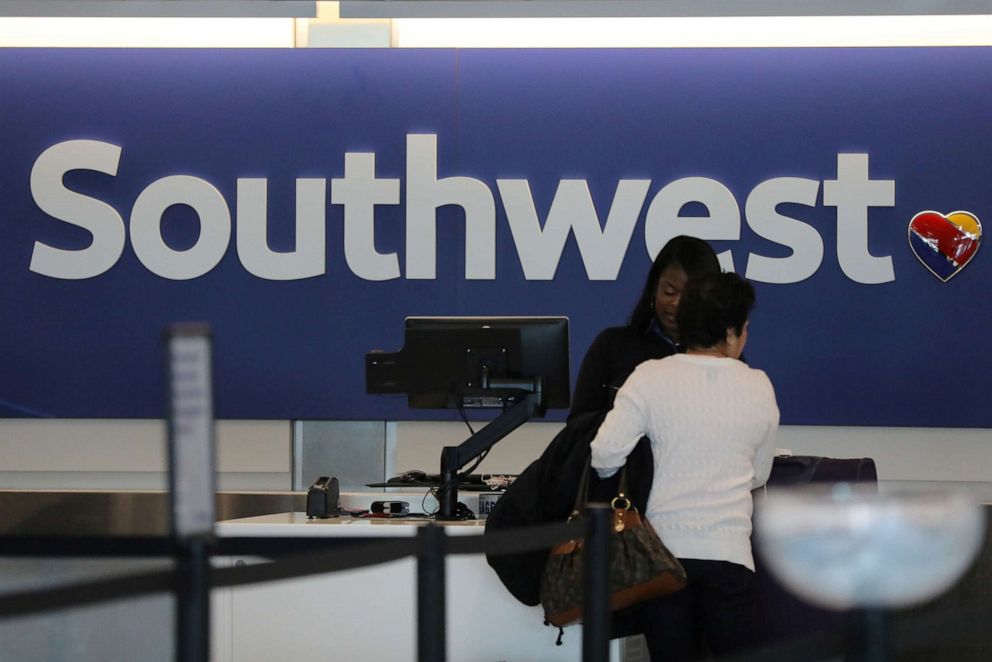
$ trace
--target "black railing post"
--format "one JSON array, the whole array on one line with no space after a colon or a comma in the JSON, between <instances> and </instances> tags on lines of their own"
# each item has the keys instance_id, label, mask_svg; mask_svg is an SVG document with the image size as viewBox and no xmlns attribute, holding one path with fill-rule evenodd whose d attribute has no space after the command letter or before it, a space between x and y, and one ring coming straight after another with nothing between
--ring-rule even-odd
<instances>
[{"instance_id":1,"label":"black railing post","mask_svg":"<svg viewBox=\"0 0 992 662\"><path fill-rule=\"evenodd\" d=\"M178 546L175 553L177 576L176 601L176 659L180 662L208 662L210 658L210 558L208 550L208 541L198 537L182 541Z\"/></svg>"},{"instance_id":2,"label":"black railing post","mask_svg":"<svg viewBox=\"0 0 992 662\"><path fill-rule=\"evenodd\" d=\"M418 662L444 662L446 658L446 591L445 568L446 537L442 527L432 523L419 528L417 535L420 543L418 551L417 596L418 642Z\"/></svg>"},{"instance_id":3,"label":"black railing post","mask_svg":"<svg viewBox=\"0 0 992 662\"><path fill-rule=\"evenodd\" d=\"M588 505L586 511L587 527L585 545L583 620L583 662L606 662L609 657L609 649L611 614L609 607L610 541L612 522L612 509L606 504L594 503Z\"/></svg>"},{"instance_id":4,"label":"black railing post","mask_svg":"<svg viewBox=\"0 0 992 662\"><path fill-rule=\"evenodd\" d=\"M168 406L168 445L171 528L177 581L175 592L176 604L176 635L175 650L177 662L210 662L210 547L214 539L216 489L214 433L211 330L206 324L188 323L170 326L165 332Z\"/></svg>"},{"instance_id":5,"label":"black railing post","mask_svg":"<svg viewBox=\"0 0 992 662\"><path fill-rule=\"evenodd\" d=\"M886 662L890 657L890 645L889 616L884 608L876 607L858 609L859 619L855 627L856 633L854 649L849 658L855 662Z\"/></svg>"}]
</instances>

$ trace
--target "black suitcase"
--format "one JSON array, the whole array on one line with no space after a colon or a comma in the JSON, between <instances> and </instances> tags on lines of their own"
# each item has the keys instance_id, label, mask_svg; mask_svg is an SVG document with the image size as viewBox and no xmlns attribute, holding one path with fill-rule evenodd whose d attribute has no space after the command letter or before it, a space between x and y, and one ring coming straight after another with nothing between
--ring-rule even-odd
<instances>
[{"instance_id":1,"label":"black suitcase","mask_svg":"<svg viewBox=\"0 0 992 662\"><path fill-rule=\"evenodd\" d=\"M877 473L874 460L870 458L857 458L843 459L812 456L779 456L774 458L772 471L768 481L769 487L788 485L797 485L816 482L845 482L862 484L877 487Z\"/></svg>"},{"instance_id":2,"label":"black suitcase","mask_svg":"<svg viewBox=\"0 0 992 662\"><path fill-rule=\"evenodd\" d=\"M833 631L850 625L854 616L850 613L825 610L811 605L794 596L783 587L765 570L759 547L753 544L756 570L755 574L759 638L761 645L772 645L800 637ZM874 460L870 458L843 459L811 456L780 456L775 458L768 484L769 489L815 483L844 482L858 484L860 489L877 490L877 473Z\"/></svg>"}]
</instances>

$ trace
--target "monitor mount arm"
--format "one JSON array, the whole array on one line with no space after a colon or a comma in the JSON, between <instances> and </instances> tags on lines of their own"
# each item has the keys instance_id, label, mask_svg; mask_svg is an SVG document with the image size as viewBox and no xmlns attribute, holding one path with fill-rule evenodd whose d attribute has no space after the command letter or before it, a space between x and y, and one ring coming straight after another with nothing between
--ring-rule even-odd
<instances>
[{"instance_id":1,"label":"monitor mount arm","mask_svg":"<svg viewBox=\"0 0 992 662\"><path fill-rule=\"evenodd\" d=\"M457 497L458 471L490 448L536 414L543 415L545 407L543 380L539 378L528 380L492 379L483 373L482 386L484 391L492 391L500 394L505 403L513 402L512 406L505 408L503 413L458 446L444 447L441 455L440 468L440 486L437 493L439 508L435 518L439 520L452 520L461 519L457 513Z\"/></svg>"}]
</instances>

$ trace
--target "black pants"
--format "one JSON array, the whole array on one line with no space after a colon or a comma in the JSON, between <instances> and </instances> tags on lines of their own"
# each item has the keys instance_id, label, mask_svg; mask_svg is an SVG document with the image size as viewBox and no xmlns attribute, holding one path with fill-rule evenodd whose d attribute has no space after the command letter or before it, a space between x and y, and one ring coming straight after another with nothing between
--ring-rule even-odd
<instances>
[{"instance_id":1,"label":"black pants","mask_svg":"<svg viewBox=\"0 0 992 662\"><path fill-rule=\"evenodd\" d=\"M717 658L745 652L756 643L757 618L753 572L741 565L727 562L690 559L680 559L687 572L689 583L687 587L674 594L642 604L638 607L637 619L646 639L652 662L670 662L705 659L708 653Z\"/></svg>"}]
</instances>

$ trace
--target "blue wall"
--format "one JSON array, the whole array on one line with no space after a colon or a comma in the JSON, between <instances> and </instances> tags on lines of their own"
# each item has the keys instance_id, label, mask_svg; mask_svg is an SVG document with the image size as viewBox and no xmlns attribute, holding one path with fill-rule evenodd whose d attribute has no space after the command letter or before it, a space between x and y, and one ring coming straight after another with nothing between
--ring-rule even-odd
<instances>
[{"instance_id":1,"label":"blue wall","mask_svg":"<svg viewBox=\"0 0 992 662\"><path fill-rule=\"evenodd\" d=\"M409 411L404 399L364 394L364 353L400 348L406 315L566 315L571 319L572 378L590 341L601 328L626 321L660 238L681 232L703 236L757 286L758 298L746 357L775 383L785 424L991 427L987 385L992 361L982 343L992 324L992 259L981 249L946 282L929 271L909 243L911 219L920 211L968 212L981 221L992 207L991 50L983 48L876 49L538 50L0 50L0 145L0 416L161 417L165 408L161 330L173 320L206 320L215 327L216 415L226 418L319 419L437 418L439 413ZM236 244L248 199L239 204L239 179L267 179L268 244L273 251L294 251L297 179L325 180L323 204L310 202L326 214L322 273L284 281L258 275L247 269ZM203 226L190 204L171 205L169 193L225 202L231 220L228 246L205 273L164 276L152 257L187 265L196 246L224 240L219 215ZM53 276L30 265L47 251L55 264L82 263L96 234L111 246L115 215L127 239L105 269L82 279ZM375 154L376 186L355 194L397 202L376 205L371 228L360 207L331 203L359 178L345 173L345 154ZM436 141L436 177L458 190L493 200L470 224L431 171L432 141ZM138 215L146 224L159 204L163 247L136 248ZM434 242L424 234L425 212L410 209L415 198L438 207ZM584 186L602 226L613 208L605 241L591 230ZM101 169L73 154L78 144L114 163ZM91 233L75 222L89 213L108 222ZM82 194L56 206L60 167L66 189ZM351 263L359 254L382 269L378 276ZM787 259L764 272L753 255ZM686 192L706 199L665 211ZM756 189L770 194L771 209L760 209Z\"/></svg>"}]
</instances>

